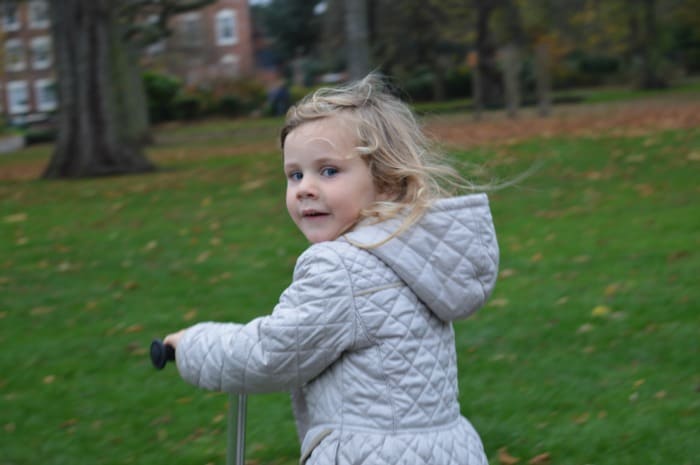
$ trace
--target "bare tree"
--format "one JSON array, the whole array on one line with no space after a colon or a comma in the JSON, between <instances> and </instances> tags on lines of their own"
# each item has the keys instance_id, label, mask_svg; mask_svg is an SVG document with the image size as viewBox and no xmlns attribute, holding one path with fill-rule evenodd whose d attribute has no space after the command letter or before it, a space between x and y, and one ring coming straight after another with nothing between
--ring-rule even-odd
<instances>
[{"instance_id":1,"label":"bare tree","mask_svg":"<svg viewBox=\"0 0 700 465\"><path fill-rule=\"evenodd\" d=\"M143 147L149 136L145 97L137 60L136 44L158 39L164 32L168 16L212 2L209 0L186 1L166 0L155 2L148 0L50 0L50 11L55 52L59 106L58 123L58 137L51 160L43 174L43 178L72 178L147 172L155 169L154 165L144 156ZM156 22L137 22L154 12L160 13Z\"/></svg>"},{"instance_id":2,"label":"bare tree","mask_svg":"<svg viewBox=\"0 0 700 465\"><path fill-rule=\"evenodd\" d=\"M369 72L370 62L369 36L367 4L365 0L344 0L345 16L346 43L349 77L352 79L359 79L365 76Z\"/></svg>"}]
</instances>

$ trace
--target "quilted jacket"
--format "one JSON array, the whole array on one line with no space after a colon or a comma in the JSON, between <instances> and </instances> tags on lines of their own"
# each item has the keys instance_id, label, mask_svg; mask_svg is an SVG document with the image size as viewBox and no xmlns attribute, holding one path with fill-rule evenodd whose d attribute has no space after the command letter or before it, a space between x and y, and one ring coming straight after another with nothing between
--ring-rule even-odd
<instances>
[{"instance_id":1,"label":"quilted jacket","mask_svg":"<svg viewBox=\"0 0 700 465\"><path fill-rule=\"evenodd\" d=\"M399 220L361 225L335 241L314 244L301 255L295 268L293 282L282 294L272 313L245 324L225 323L200 323L188 329L177 346L177 366L183 378L195 385L212 390L254 393L291 390L301 447L301 462L310 465L330 464L481 465L488 464L478 434L460 412L453 321L467 317L483 305L493 289L497 275L498 247L487 198L483 193L437 201L417 224L380 246L368 249L357 245L377 245L398 228Z\"/></svg>"}]
</instances>

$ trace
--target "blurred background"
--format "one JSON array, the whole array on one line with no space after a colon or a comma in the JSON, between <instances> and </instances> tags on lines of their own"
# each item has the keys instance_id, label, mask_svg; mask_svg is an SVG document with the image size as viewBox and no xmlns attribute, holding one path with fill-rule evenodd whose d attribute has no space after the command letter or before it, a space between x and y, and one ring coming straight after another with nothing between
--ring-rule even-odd
<instances>
[{"instance_id":1,"label":"blurred background","mask_svg":"<svg viewBox=\"0 0 700 465\"><path fill-rule=\"evenodd\" d=\"M203 320L246 322L271 311L290 280L296 259L308 245L288 216L283 202L285 187L278 137L287 107L318 87L343 83L374 71L384 75L392 91L412 107L423 126L467 178L479 184L520 179L511 186L489 192L501 253L499 280L490 302L473 317L455 324L461 408L481 435L491 464L639 465L700 465L700 325L698 273L700 266L700 0L12 0L0 0L0 413L0 465L224 464L226 457L228 395L201 391L182 382L172 366L156 373L147 356L151 340ZM298 462L299 446L287 393L249 396L247 465L290 465Z\"/></svg>"},{"instance_id":2,"label":"blurred background","mask_svg":"<svg viewBox=\"0 0 700 465\"><path fill-rule=\"evenodd\" d=\"M639 89L663 89L700 73L700 2L696 0L432 0L428 1L340 0L192 0L63 2L2 0L3 75L0 103L5 124L22 132L27 144L53 139L60 126L58 109L63 101L65 121L70 120L68 108L77 113L99 112L117 138L132 147L131 155L121 155L123 166L103 166L46 169L45 176L68 177L102 171L136 171L148 169L149 163L135 160L143 142L148 140L148 125L177 120L189 121L217 115L229 117L279 115L314 86L359 78L374 70L386 75L402 97L412 102L455 102L452 106L475 111L505 107L512 116L523 105L537 105L541 114L548 114L551 103L574 102L581 96L561 91L599 86L620 86Z\"/></svg>"}]
</instances>

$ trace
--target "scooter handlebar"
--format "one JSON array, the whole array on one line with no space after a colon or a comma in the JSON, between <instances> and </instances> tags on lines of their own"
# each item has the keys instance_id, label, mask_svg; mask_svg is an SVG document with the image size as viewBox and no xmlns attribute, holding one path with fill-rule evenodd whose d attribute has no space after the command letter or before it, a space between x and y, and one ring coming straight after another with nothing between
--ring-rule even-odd
<instances>
[{"instance_id":1,"label":"scooter handlebar","mask_svg":"<svg viewBox=\"0 0 700 465\"><path fill-rule=\"evenodd\" d=\"M150 351L150 355L153 366L157 369L160 370L164 368L168 361L175 361L175 349L170 345L164 344L161 340L155 339L151 342Z\"/></svg>"}]
</instances>

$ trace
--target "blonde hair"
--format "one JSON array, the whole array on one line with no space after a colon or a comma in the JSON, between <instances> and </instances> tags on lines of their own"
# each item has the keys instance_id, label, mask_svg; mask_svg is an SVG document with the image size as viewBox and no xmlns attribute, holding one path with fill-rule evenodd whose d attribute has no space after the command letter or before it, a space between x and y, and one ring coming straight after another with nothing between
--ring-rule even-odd
<instances>
[{"instance_id":1,"label":"blonde hair","mask_svg":"<svg viewBox=\"0 0 700 465\"><path fill-rule=\"evenodd\" d=\"M361 213L361 219L374 218L378 221L406 215L400 227L389 239L404 231L419 220L434 200L450 195L454 189L471 185L461 179L456 170L445 161L444 157L422 131L414 115L407 105L389 92L385 84L377 74L372 73L361 80L337 88L322 88L307 96L289 110L280 135L280 142L282 150L287 137L292 131L305 123L335 116L341 116L349 119L356 129L356 152L367 162L378 192L386 194L391 200L377 202Z\"/></svg>"}]
</instances>

